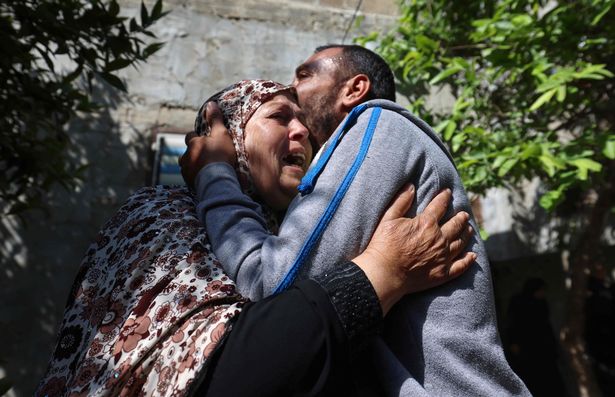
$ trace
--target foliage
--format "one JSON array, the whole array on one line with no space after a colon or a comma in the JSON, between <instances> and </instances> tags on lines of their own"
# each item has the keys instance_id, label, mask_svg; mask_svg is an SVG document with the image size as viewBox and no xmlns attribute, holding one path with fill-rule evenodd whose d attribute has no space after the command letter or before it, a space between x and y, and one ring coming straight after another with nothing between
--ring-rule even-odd
<instances>
[{"instance_id":1,"label":"foliage","mask_svg":"<svg viewBox=\"0 0 615 397\"><path fill-rule=\"evenodd\" d=\"M401 84L401 91L408 96L412 110L432 125L440 132L452 151L465 184L469 190L480 193L491 187L513 184L527 178L539 176L548 190L539 203L548 210L555 208L570 189L587 190L599 185L607 174L606 168L615 158L615 19L614 0L551 1L547 0L500 0L464 2L440 0L408 0L401 3L401 17L393 30L385 35L374 34L357 40L362 43L377 41L379 51L392 67ZM426 108L430 88L451 93L454 99L452 106L440 111Z\"/></svg>"},{"instance_id":2,"label":"foliage","mask_svg":"<svg viewBox=\"0 0 615 397\"><path fill-rule=\"evenodd\" d=\"M141 2L140 20L120 16L120 7L116 0L5 0L0 3L0 78L2 82L0 90L0 201L3 212L16 213L40 205L43 194L56 182L67 188L74 186L83 167L68 158L67 154L71 144L66 128L67 121L79 113L93 113L98 108L92 97L93 80L101 79L116 89L126 91L125 85L115 73L119 70L146 60L162 47L162 43L146 44L144 40L147 36L155 38L149 27L167 13L162 11L162 1L158 0L150 10Z\"/></svg>"}]
</instances>

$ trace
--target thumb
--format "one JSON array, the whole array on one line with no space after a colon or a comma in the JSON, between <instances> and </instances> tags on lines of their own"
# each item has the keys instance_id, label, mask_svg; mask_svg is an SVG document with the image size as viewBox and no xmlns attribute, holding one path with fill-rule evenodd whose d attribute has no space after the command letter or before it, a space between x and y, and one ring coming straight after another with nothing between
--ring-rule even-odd
<instances>
[{"instance_id":1,"label":"thumb","mask_svg":"<svg viewBox=\"0 0 615 397\"><path fill-rule=\"evenodd\" d=\"M415 197L415 189L413 184L407 184L398 192L389 205L382 219L383 221L395 219L402 217L406 214L412 205Z\"/></svg>"}]
</instances>

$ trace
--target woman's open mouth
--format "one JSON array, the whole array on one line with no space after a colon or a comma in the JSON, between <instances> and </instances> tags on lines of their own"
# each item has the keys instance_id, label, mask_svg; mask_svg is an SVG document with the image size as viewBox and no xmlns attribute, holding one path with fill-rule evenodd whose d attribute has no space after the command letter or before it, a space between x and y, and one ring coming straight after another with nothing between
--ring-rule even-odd
<instances>
[{"instance_id":1,"label":"woman's open mouth","mask_svg":"<svg viewBox=\"0 0 615 397\"><path fill-rule=\"evenodd\" d=\"M290 153L282 158L282 161L284 165L295 166L300 168L304 171L306 164L306 158L304 153L298 152L293 152L295 153Z\"/></svg>"}]
</instances>

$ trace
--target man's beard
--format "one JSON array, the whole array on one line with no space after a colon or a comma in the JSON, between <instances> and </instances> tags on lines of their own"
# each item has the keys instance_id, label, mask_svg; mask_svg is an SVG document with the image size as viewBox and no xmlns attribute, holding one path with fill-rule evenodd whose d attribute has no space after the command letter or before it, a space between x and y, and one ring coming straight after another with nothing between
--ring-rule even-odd
<instances>
[{"instance_id":1,"label":"man's beard","mask_svg":"<svg viewBox=\"0 0 615 397\"><path fill-rule=\"evenodd\" d=\"M322 145L333 133L338 125L342 120L343 116L338 114L335 110L335 105L337 97L338 91L334 89L318 96L312 96L301 104L302 109L306 116L306 124L311 133L316 139L319 145Z\"/></svg>"}]
</instances>

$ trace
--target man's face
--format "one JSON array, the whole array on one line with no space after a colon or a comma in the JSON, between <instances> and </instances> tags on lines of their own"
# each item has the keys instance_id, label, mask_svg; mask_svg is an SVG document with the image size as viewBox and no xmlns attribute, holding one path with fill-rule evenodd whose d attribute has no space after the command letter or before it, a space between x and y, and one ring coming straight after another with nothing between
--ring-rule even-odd
<instances>
[{"instance_id":1,"label":"man's face","mask_svg":"<svg viewBox=\"0 0 615 397\"><path fill-rule=\"evenodd\" d=\"M339 77L339 62L342 52L342 48L329 48L313 55L296 69L293 84L297 92L299 104L305 115L305 120L310 132L316 139L320 146L328 139L345 116L338 102L339 92L342 82Z\"/></svg>"}]
</instances>

